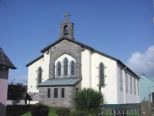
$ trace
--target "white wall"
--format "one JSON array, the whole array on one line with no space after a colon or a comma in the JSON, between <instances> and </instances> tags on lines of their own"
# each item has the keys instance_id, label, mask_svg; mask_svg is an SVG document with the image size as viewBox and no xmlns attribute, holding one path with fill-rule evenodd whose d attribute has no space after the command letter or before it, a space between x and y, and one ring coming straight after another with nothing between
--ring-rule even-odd
<instances>
[{"instance_id":1,"label":"white wall","mask_svg":"<svg viewBox=\"0 0 154 116\"><path fill-rule=\"evenodd\" d=\"M91 52L90 50L86 49L82 51L81 60L82 58L81 64L82 62L82 78L81 87L84 88L92 88L96 90L99 90L99 64L102 62L104 64L105 68L105 87L101 87L103 88L101 90L105 98L106 103L109 104L116 104L133 103L137 103L139 102L138 89L137 84L138 80L134 77L131 76L132 80L132 86L133 90L131 94L130 91L130 73L128 73L128 92L126 92L126 82L125 84L126 75L123 67L122 70L122 77L121 75L122 81L122 90L120 90L120 82L119 69L120 69L118 64L117 61L114 60L97 53ZM135 78L136 88L136 95L134 92L134 80Z\"/></svg>"},{"instance_id":2,"label":"white wall","mask_svg":"<svg viewBox=\"0 0 154 116\"><path fill-rule=\"evenodd\" d=\"M129 103L139 103L138 87L138 86L137 84L139 80L137 79L133 76L131 76L133 75L129 73L131 72L127 72L128 77L127 75L126 77L126 71L124 71L124 67L122 70L123 74L122 72L122 76L123 80L122 78L123 82L123 89L121 92L119 85L120 87L120 82L119 80L117 84L118 86L118 104ZM126 92L126 78L128 78L128 92ZM134 81L135 79L136 88L135 86L136 92L137 93L134 93ZM132 92L131 94L131 89L130 78L132 78ZM116 74L118 75L117 77L118 81L120 77L119 74L119 73ZM117 67L118 71L120 69L118 64L117 63Z\"/></svg>"},{"instance_id":3,"label":"white wall","mask_svg":"<svg viewBox=\"0 0 154 116\"><path fill-rule=\"evenodd\" d=\"M96 90L99 90L99 85L98 87L99 81L99 64L102 62L104 64L105 68L105 85L101 90L104 96L106 103L110 104L127 103L135 103L139 102L139 98L138 94L137 83L138 80L136 80L136 94L134 94L134 80L132 84L133 90L132 94L131 92L130 94L130 77L129 75L128 84L128 93L126 93L125 88L125 72L123 69L123 74L122 78L123 82L123 91L120 91L119 86L119 77L118 73L119 67L116 61L114 60L97 53L91 52L90 50L86 49L82 51L81 56L81 73L82 75L81 88L92 88ZM37 84L37 71L39 67L42 67L43 72L42 73L43 81L47 80L49 77L49 66L50 54L45 53L43 58L41 58L37 61L28 67L28 92L35 93L39 92L38 91ZM74 60L73 58L66 54L62 56L61 56L59 60L60 60L67 56L69 59Z\"/></svg>"},{"instance_id":4,"label":"white wall","mask_svg":"<svg viewBox=\"0 0 154 116\"><path fill-rule=\"evenodd\" d=\"M28 67L28 92L32 93L36 93L39 92L37 86L37 73L38 75L37 71L40 66L42 69L42 82L48 79L49 79L49 59L50 61L49 55L50 57L49 53L47 54L48 53L44 53L44 56L45 57L41 58L34 63L29 66Z\"/></svg>"},{"instance_id":5,"label":"white wall","mask_svg":"<svg viewBox=\"0 0 154 116\"><path fill-rule=\"evenodd\" d=\"M87 88L91 87L89 80L91 80L88 78L91 78L90 75L91 77L90 72L91 72L90 69L91 71L89 64L90 66L89 60L90 62L90 51L85 49L85 51L82 51L81 56L81 73L82 79L81 84L81 88Z\"/></svg>"},{"instance_id":6,"label":"white wall","mask_svg":"<svg viewBox=\"0 0 154 116\"><path fill-rule=\"evenodd\" d=\"M97 53L93 53L86 49L83 52L82 50L81 60L82 58L81 64L82 62L82 78L81 87L84 88L90 88L88 87L95 89L95 90L99 90L99 85L98 87L99 81L99 64L102 62L104 64L105 68L105 87L101 87L103 88L101 90L104 95L106 103L111 104L117 103L117 89L116 68L116 63L115 61L111 59L101 55Z\"/></svg>"}]
</instances>

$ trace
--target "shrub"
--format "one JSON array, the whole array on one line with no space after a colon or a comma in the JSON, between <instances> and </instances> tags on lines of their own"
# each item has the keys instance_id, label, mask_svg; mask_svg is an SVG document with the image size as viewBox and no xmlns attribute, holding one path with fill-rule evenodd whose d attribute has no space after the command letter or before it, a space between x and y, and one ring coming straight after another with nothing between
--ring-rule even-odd
<instances>
[{"instance_id":1,"label":"shrub","mask_svg":"<svg viewBox=\"0 0 154 116\"><path fill-rule=\"evenodd\" d=\"M58 116L68 116L70 111L69 109L65 108L59 108L61 109L57 109L56 114L57 112Z\"/></svg>"},{"instance_id":2,"label":"shrub","mask_svg":"<svg viewBox=\"0 0 154 116\"><path fill-rule=\"evenodd\" d=\"M32 116L48 116L49 109L48 106L41 104L37 104L31 107L31 112Z\"/></svg>"},{"instance_id":3,"label":"shrub","mask_svg":"<svg viewBox=\"0 0 154 116\"><path fill-rule=\"evenodd\" d=\"M89 114L95 114L101 112L100 108L100 104L104 102L103 95L99 92L96 91L90 88L86 89L84 89L80 91L78 91L75 97L76 107L79 111L80 110L87 112Z\"/></svg>"},{"instance_id":4,"label":"shrub","mask_svg":"<svg viewBox=\"0 0 154 116\"><path fill-rule=\"evenodd\" d=\"M31 110L30 107L31 109L31 105L8 105L7 108L7 116L21 116L22 114Z\"/></svg>"}]
</instances>

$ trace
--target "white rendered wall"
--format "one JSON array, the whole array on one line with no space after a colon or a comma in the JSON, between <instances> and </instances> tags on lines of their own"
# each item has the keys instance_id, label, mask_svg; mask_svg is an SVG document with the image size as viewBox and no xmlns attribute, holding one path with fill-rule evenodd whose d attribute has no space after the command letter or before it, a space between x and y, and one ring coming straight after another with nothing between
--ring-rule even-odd
<instances>
[{"instance_id":1,"label":"white rendered wall","mask_svg":"<svg viewBox=\"0 0 154 116\"><path fill-rule=\"evenodd\" d=\"M81 60L82 66L82 78L81 87L84 88L90 88L88 87L95 89L95 90L99 90L99 85L98 87L99 81L99 64L102 62L104 64L105 68L105 87L101 87L103 88L101 90L105 98L105 102L108 104L116 104L118 102L117 99L117 78L116 65L116 61L113 60L97 53L93 53L86 49L83 51L82 52L82 62Z\"/></svg>"},{"instance_id":2,"label":"white rendered wall","mask_svg":"<svg viewBox=\"0 0 154 116\"><path fill-rule=\"evenodd\" d=\"M139 103L138 87L137 81L138 82L139 80L134 77L128 72L127 71L128 76L126 77L126 71L125 73L124 69L122 69L122 74L123 86L123 90L120 90L120 83L119 79L120 81L119 77L120 79L119 73L116 74L118 75L117 78L118 82L117 80L118 89L117 87L118 91L118 104L129 103ZM126 90L126 79L127 77L128 79L128 93ZM131 94L131 89L130 78L132 78L132 92ZM119 65L117 65L117 73L119 69ZM135 80L136 87L134 88L134 81ZM136 93L134 93L134 90L135 89L136 89Z\"/></svg>"},{"instance_id":3,"label":"white rendered wall","mask_svg":"<svg viewBox=\"0 0 154 116\"><path fill-rule=\"evenodd\" d=\"M50 57L49 53L47 54L48 53L44 53L44 57L42 58L41 58L34 63L29 66L28 67L28 92L32 93L36 93L39 92L37 85L37 78L38 74L37 72L39 67L43 68L42 69L42 82L48 79L49 79L49 59L50 61L49 55Z\"/></svg>"},{"instance_id":4,"label":"white rendered wall","mask_svg":"<svg viewBox=\"0 0 154 116\"><path fill-rule=\"evenodd\" d=\"M82 51L81 56L81 65L82 63L81 68L82 68L81 71L82 80L81 83L81 88L87 88L91 87L89 80L90 76L90 69L91 71L89 64L90 58L89 60L90 55L90 51L85 49L86 50Z\"/></svg>"},{"instance_id":5,"label":"white rendered wall","mask_svg":"<svg viewBox=\"0 0 154 116\"><path fill-rule=\"evenodd\" d=\"M124 70L118 66L118 63L117 66L117 90L118 94L117 92L118 96L118 104L122 104L126 102L125 101L124 98L125 100L124 95L125 91L124 93L125 89L125 85L124 81L125 83L124 78ZM122 85L122 89L120 91L120 78L122 78L122 83L123 81ZM122 76L120 77L119 71L122 70Z\"/></svg>"}]
</instances>

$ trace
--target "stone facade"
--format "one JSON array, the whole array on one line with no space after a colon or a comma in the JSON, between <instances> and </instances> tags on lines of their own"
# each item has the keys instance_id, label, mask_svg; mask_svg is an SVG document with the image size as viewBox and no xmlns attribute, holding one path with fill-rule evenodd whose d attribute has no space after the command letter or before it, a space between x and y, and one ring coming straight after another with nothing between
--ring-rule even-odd
<instances>
[{"instance_id":1,"label":"stone facade","mask_svg":"<svg viewBox=\"0 0 154 116\"><path fill-rule=\"evenodd\" d=\"M81 77L81 46L78 45L67 40L64 40L60 42L54 46L49 49L50 54L50 58L49 71L49 79L54 79L55 77L55 63L56 59L63 55L63 54L67 54L73 57L76 61L76 73L75 71L76 75L75 73L76 77L82 78Z\"/></svg>"},{"instance_id":2,"label":"stone facade","mask_svg":"<svg viewBox=\"0 0 154 116\"><path fill-rule=\"evenodd\" d=\"M39 90L41 94L41 99L40 101L45 104L53 107L65 107L72 108L74 105L73 97L74 97L76 91L79 86L78 84L76 87L72 86L61 86L55 87L57 86L53 87L49 86L51 87L39 87ZM56 98L54 98L54 88L58 88L58 97ZM61 90L63 87L65 91L64 98L61 97ZM48 98L48 88L50 88L50 98Z\"/></svg>"}]
</instances>

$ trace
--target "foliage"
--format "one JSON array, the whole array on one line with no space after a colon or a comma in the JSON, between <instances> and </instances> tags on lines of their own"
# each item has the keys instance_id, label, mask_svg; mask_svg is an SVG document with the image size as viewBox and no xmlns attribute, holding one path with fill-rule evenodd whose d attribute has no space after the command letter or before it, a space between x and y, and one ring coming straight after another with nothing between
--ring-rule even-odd
<instances>
[{"instance_id":1,"label":"foliage","mask_svg":"<svg viewBox=\"0 0 154 116\"><path fill-rule=\"evenodd\" d=\"M10 100L14 100L12 102L15 106L19 101L20 103L20 101L25 90L25 89L21 83L15 83L17 84L12 83L10 85L9 83L8 90L8 99Z\"/></svg>"},{"instance_id":2,"label":"foliage","mask_svg":"<svg viewBox=\"0 0 154 116\"><path fill-rule=\"evenodd\" d=\"M48 116L49 109L48 106L41 104L37 104L31 107L31 112L32 116Z\"/></svg>"},{"instance_id":3,"label":"foliage","mask_svg":"<svg viewBox=\"0 0 154 116\"><path fill-rule=\"evenodd\" d=\"M93 113L93 114L101 112L100 108L100 104L104 102L103 95L101 93L94 90L90 88L86 89L84 89L80 91L77 92L75 98L76 106L77 110L81 110L86 112L90 114Z\"/></svg>"},{"instance_id":4,"label":"foliage","mask_svg":"<svg viewBox=\"0 0 154 116\"><path fill-rule=\"evenodd\" d=\"M7 115L5 116L33 116L31 114L31 110L33 106L36 106L34 105L8 105L7 108ZM50 107L49 108L49 112L48 116L59 116L56 114L56 110L54 108Z\"/></svg>"},{"instance_id":5,"label":"foliage","mask_svg":"<svg viewBox=\"0 0 154 116\"><path fill-rule=\"evenodd\" d=\"M82 111L73 111L69 113L69 116L87 116L87 113Z\"/></svg>"},{"instance_id":6,"label":"foliage","mask_svg":"<svg viewBox=\"0 0 154 116\"><path fill-rule=\"evenodd\" d=\"M29 111L30 111L31 107L31 105L8 105L7 108L7 116L20 116L25 113Z\"/></svg>"},{"instance_id":7,"label":"foliage","mask_svg":"<svg viewBox=\"0 0 154 116\"><path fill-rule=\"evenodd\" d=\"M59 108L61 109L57 109L56 114L57 112L58 116L68 116L70 112L70 110L66 108Z\"/></svg>"}]
</instances>

